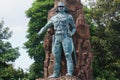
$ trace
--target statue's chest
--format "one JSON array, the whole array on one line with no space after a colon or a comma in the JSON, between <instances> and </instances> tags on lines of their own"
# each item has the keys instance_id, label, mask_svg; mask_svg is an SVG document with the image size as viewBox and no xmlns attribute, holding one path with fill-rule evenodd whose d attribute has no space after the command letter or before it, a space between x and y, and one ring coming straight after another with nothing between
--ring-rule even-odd
<instances>
[{"instance_id":1,"label":"statue's chest","mask_svg":"<svg viewBox=\"0 0 120 80\"><path fill-rule=\"evenodd\" d=\"M59 15L55 17L54 20L54 24L57 25L66 25L67 23L67 17L64 15Z\"/></svg>"}]
</instances>

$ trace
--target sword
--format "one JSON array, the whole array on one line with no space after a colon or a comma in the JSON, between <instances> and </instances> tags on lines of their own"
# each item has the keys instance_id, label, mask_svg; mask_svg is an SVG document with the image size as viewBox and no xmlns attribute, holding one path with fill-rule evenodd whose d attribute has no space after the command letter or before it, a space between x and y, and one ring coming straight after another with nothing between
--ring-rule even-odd
<instances>
[{"instance_id":1,"label":"sword","mask_svg":"<svg viewBox=\"0 0 120 80\"><path fill-rule=\"evenodd\" d=\"M73 51L72 49L74 56L74 60L75 66L77 62L76 57L76 52L73 42L72 37L71 39L72 43L72 47Z\"/></svg>"}]
</instances>

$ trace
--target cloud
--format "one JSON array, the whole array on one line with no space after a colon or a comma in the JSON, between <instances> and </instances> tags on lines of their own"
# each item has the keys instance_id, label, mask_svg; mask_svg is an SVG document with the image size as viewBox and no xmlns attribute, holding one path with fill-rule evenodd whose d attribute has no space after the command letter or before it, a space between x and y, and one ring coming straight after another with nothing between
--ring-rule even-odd
<instances>
[{"instance_id":1,"label":"cloud","mask_svg":"<svg viewBox=\"0 0 120 80\"><path fill-rule=\"evenodd\" d=\"M27 55L26 53L23 49L23 51L20 52L22 52L20 57L14 62L16 63L13 63L15 68L17 68L18 70L19 67L23 69L25 70L23 71L28 71L29 68L32 62L33 64L34 60L32 60L28 57L28 53Z\"/></svg>"},{"instance_id":2,"label":"cloud","mask_svg":"<svg viewBox=\"0 0 120 80\"><path fill-rule=\"evenodd\" d=\"M26 36L27 26L29 19L27 19L25 15L25 11L29 8L30 8L31 4L32 4L33 0L0 0L0 20L3 16L4 19L3 19L5 23L5 25L3 26L7 27L11 28L9 29L13 31L13 35L12 36L9 40L11 43L13 47L20 47L20 51L19 49L21 55L15 62L14 64L15 68L21 67L22 68L25 70L27 67L27 70L29 66L32 62L33 64L33 60L31 60L26 52L27 51L22 48L23 47L23 43L27 40L25 36Z\"/></svg>"}]
</instances>

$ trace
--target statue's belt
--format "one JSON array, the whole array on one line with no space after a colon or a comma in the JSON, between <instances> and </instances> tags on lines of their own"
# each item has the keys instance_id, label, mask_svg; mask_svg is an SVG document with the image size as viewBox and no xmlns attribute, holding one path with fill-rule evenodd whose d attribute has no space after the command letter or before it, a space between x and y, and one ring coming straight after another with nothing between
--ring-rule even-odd
<instances>
[{"instance_id":1,"label":"statue's belt","mask_svg":"<svg viewBox=\"0 0 120 80\"><path fill-rule=\"evenodd\" d=\"M55 30L55 34L58 34L56 33L61 34L67 34L68 32L69 31L59 30Z\"/></svg>"}]
</instances>

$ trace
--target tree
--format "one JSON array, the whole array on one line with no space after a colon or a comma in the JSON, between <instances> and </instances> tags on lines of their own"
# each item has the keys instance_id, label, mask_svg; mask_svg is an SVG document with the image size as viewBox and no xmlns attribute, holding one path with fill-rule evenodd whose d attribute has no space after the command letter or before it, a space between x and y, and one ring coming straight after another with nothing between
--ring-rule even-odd
<instances>
[{"instance_id":1,"label":"tree","mask_svg":"<svg viewBox=\"0 0 120 80\"><path fill-rule=\"evenodd\" d=\"M18 48L13 48L10 42L7 42L7 40L11 37L12 33L11 30L10 32L8 27L5 27L4 29L4 25L3 27L4 23L2 20L0 23L0 77L6 78L7 77L12 77L12 73L13 73L15 72L9 69L13 68L14 67L10 67L12 66L7 63L11 61L12 62L16 60L17 57L18 59L19 55ZM7 68L8 71L6 71Z\"/></svg>"},{"instance_id":2,"label":"tree","mask_svg":"<svg viewBox=\"0 0 120 80\"><path fill-rule=\"evenodd\" d=\"M36 0L32 5L32 7L27 10L26 13L27 17L31 19L30 20L28 24L29 28L28 27L28 32L27 36L28 40L25 44L25 46L30 57L34 59L36 61L31 65L30 70L29 79L33 80L34 79L39 77L43 77L43 64L45 53L44 55L43 46L44 45L40 44L40 40L41 41L43 40L43 36L42 36L39 38L36 33L44 26L47 21L47 16L48 12L51 8L53 5L53 0Z\"/></svg>"},{"instance_id":3,"label":"tree","mask_svg":"<svg viewBox=\"0 0 120 80\"><path fill-rule=\"evenodd\" d=\"M93 49L94 53L93 69L93 73L95 80L115 80L120 79L120 68L119 70L120 64L120 59L119 61L120 56L119 52L120 52L120 20L120 1L118 0L96 0L96 2L94 6L90 5L89 13L87 13L91 19L92 20L87 20L93 22L89 24L91 24L91 42Z\"/></svg>"},{"instance_id":4,"label":"tree","mask_svg":"<svg viewBox=\"0 0 120 80\"><path fill-rule=\"evenodd\" d=\"M15 80L24 79L28 77L26 72L25 74L23 70L23 69L20 68L16 70L17 69L14 69L12 64L8 64L8 67L1 68L3 69L1 70L0 71L1 76L0 74L0 80Z\"/></svg>"},{"instance_id":5,"label":"tree","mask_svg":"<svg viewBox=\"0 0 120 80\"><path fill-rule=\"evenodd\" d=\"M11 37L11 33L13 32L10 32L8 27L4 28L3 27L3 21L1 21L0 26L0 63L3 64L4 64L10 61L14 61L15 59L19 57L19 55L18 48L13 48L11 44L12 43L10 43L4 40L6 40L10 38Z\"/></svg>"}]
</instances>

